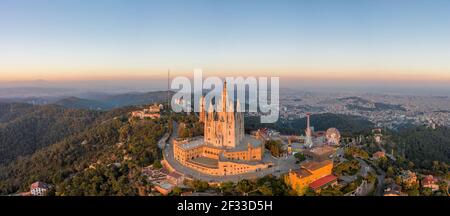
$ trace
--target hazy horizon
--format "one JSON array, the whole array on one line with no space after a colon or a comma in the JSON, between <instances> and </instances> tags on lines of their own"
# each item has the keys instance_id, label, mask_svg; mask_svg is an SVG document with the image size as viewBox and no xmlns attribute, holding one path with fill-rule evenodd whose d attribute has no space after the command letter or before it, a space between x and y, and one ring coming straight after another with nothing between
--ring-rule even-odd
<instances>
[{"instance_id":1,"label":"hazy horizon","mask_svg":"<svg viewBox=\"0 0 450 216\"><path fill-rule=\"evenodd\" d=\"M69 95L85 93L104 93L115 94L135 92L167 91L167 78L162 79L118 80L89 80L67 81L57 81L37 80L0 82L0 89L4 90L0 97L5 98L5 90L8 89L12 92L28 92L32 93L34 89L51 90L53 89L66 90L59 93L64 96L67 91ZM437 85L432 85L424 83L413 83L400 85L394 82L388 83L368 81L353 82L335 81L316 81L306 80L302 81L286 79L280 76L280 88L282 92L286 90L318 92L333 92L352 93L350 92L365 93L394 94L407 95L416 95L421 96L425 95L436 96L450 96L450 86L445 84Z\"/></svg>"}]
</instances>

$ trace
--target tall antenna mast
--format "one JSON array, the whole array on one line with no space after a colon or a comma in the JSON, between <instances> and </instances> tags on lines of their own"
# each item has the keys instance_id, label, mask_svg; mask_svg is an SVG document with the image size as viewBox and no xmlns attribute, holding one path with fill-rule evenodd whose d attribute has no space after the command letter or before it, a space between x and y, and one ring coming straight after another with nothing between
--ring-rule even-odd
<instances>
[{"instance_id":1,"label":"tall antenna mast","mask_svg":"<svg viewBox=\"0 0 450 216\"><path fill-rule=\"evenodd\" d=\"M167 107L171 106L170 105L170 70L169 68L167 75Z\"/></svg>"}]
</instances>

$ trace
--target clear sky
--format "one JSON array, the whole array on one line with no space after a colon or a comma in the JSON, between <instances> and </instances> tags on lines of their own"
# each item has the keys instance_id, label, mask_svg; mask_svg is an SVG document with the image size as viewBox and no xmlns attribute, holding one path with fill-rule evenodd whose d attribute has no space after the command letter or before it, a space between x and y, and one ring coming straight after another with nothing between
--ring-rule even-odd
<instances>
[{"instance_id":1,"label":"clear sky","mask_svg":"<svg viewBox=\"0 0 450 216\"><path fill-rule=\"evenodd\" d=\"M175 74L190 74L194 68L201 68L209 75L276 75L284 78L331 81L336 80L355 81L366 80L409 82L450 83L450 0L294 0L290 1L280 0L265 1L261 0L212 0L146 1L130 0L0 0L0 81L45 79L49 80L132 79L164 77L169 67Z\"/></svg>"}]
</instances>

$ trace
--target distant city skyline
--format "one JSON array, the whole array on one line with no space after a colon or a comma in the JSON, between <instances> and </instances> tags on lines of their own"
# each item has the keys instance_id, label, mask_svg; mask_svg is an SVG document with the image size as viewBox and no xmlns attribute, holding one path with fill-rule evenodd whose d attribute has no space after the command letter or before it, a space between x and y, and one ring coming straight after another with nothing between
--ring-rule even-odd
<instances>
[{"instance_id":1,"label":"distant city skyline","mask_svg":"<svg viewBox=\"0 0 450 216\"><path fill-rule=\"evenodd\" d=\"M374 85L425 86L436 87L450 84L450 17L450 2L442 0L425 1L413 0L387 1L358 1L354 0L330 1L207 1L203 0L183 1L89 1L85 0L77 1L16 1L4 0L0 9L0 76L0 84L36 80L45 80L58 83L83 82L131 83L144 80L164 80L168 69L175 75L189 76L194 68L202 68L207 75L254 76L279 76L291 87L296 87L296 82L322 85Z\"/></svg>"}]
</instances>

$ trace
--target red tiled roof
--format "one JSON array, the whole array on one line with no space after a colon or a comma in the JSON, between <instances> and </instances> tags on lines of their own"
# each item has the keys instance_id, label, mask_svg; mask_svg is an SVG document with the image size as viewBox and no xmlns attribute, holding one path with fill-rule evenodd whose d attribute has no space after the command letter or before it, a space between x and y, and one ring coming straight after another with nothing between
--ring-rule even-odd
<instances>
[{"instance_id":1,"label":"red tiled roof","mask_svg":"<svg viewBox=\"0 0 450 216\"><path fill-rule=\"evenodd\" d=\"M311 183L309 186L310 187L314 190L315 190L327 184L336 180L337 178L337 177L333 175L330 175L323 177Z\"/></svg>"},{"instance_id":2,"label":"red tiled roof","mask_svg":"<svg viewBox=\"0 0 450 216\"><path fill-rule=\"evenodd\" d=\"M433 176L429 175L425 177L422 182L423 185L434 184L435 182L435 180Z\"/></svg>"},{"instance_id":3,"label":"red tiled roof","mask_svg":"<svg viewBox=\"0 0 450 216\"><path fill-rule=\"evenodd\" d=\"M381 151L379 151L375 153L374 152L373 157L382 158L380 157L385 157L385 153Z\"/></svg>"},{"instance_id":4,"label":"red tiled roof","mask_svg":"<svg viewBox=\"0 0 450 216\"><path fill-rule=\"evenodd\" d=\"M42 182L37 181L39 182L33 182L35 183L31 184L31 190L38 188L45 188L45 189L49 187L44 183Z\"/></svg>"}]
</instances>

